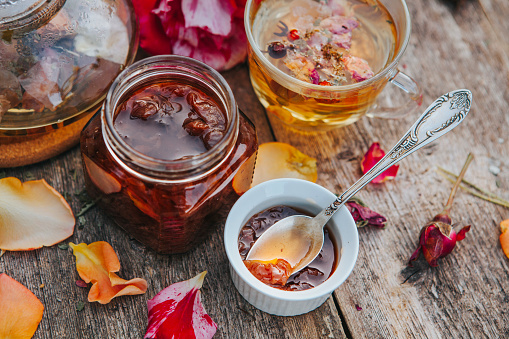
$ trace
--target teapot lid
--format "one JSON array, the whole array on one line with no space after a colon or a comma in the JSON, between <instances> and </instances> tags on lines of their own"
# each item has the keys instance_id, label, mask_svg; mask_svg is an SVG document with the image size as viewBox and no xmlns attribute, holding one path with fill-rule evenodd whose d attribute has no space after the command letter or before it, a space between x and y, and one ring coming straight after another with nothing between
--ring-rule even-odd
<instances>
[{"instance_id":1,"label":"teapot lid","mask_svg":"<svg viewBox=\"0 0 509 339\"><path fill-rule=\"evenodd\" d=\"M0 0L0 32L2 32L2 38L7 32L12 31L12 34L17 35L34 29L46 23L62 7L66 0Z\"/></svg>"}]
</instances>

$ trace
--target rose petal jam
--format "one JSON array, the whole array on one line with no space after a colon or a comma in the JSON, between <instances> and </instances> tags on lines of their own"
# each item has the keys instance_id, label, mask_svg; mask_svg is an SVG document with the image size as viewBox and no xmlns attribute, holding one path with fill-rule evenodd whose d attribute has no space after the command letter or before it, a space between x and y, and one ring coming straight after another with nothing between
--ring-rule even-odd
<instances>
[{"instance_id":1,"label":"rose petal jam","mask_svg":"<svg viewBox=\"0 0 509 339\"><path fill-rule=\"evenodd\" d=\"M322 283L330 277L334 271L338 260L338 254L331 234L327 227L324 228L324 244L319 254L315 260L303 269L288 277L289 265L285 260L275 258L274 262L259 262L246 260L247 254L258 238L268 229L278 221L284 218L294 215L306 215L308 214L288 206L280 205L269 208L252 216L241 230L239 235L238 244L240 254L249 271L259 280L272 287L284 290L293 291L303 290L315 287Z\"/></svg>"},{"instance_id":2,"label":"rose petal jam","mask_svg":"<svg viewBox=\"0 0 509 339\"><path fill-rule=\"evenodd\" d=\"M156 84L140 89L124 102L120 106L114 121L115 128L118 132L131 147L144 154L155 158L167 160L174 160L204 153L222 139L226 130L227 118L217 103L198 89L183 84L173 83Z\"/></svg>"},{"instance_id":3,"label":"rose petal jam","mask_svg":"<svg viewBox=\"0 0 509 339\"><path fill-rule=\"evenodd\" d=\"M227 83L219 74L197 61L188 58L175 56L164 56L144 59L131 67L110 93L105 103L102 115L96 115L83 130L81 137L81 147L87 192L114 221L136 239L161 253L180 253L188 251L203 239L214 225L214 218L221 208L228 208L238 197L233 187L234 177L236 188L250 187L257 148L257 139L253 124L238 109ZM153 79L145 80L153 74L158 74Z\"/></svg>"}]
</instances>

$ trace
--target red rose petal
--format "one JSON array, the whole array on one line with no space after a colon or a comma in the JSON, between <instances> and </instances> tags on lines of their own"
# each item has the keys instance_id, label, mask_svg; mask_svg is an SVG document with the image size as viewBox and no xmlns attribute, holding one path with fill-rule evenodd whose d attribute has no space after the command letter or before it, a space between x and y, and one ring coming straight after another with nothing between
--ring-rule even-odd
<instances>
[{"instance_id":1,"label":"red rose petal","mask_svg":"<svg viewBox=\"0 0 509 339\"><path fill-rule=\"evenodd\" d=\"M88 285L85 281L81 280L78 280L75 282L78 287L80 287L84 288L88 287Z\"/></svg>"},{"instance_id":2,"label":"red rose petal","mask_svg":"<svg viewBox=\"0 0 509 339\"><path fill-rule=\"evenodd\" d=\"M132 3L137 17L140 30L140 47L152 54L172 54L172 43L170 38L164 32L160 19L152 11L158 0L133 0Z\"/></svg>"},{"instance_id":3,"label":"red rose petal","mask_svg":"<svg viewBox=\"0 0 509 339\"><path fill-rule=\"evenodd\" d=\"M206 312L201 303L200 289L203 283L206 272L206 270L190 280L179 282L169 286L161 291L152 299L147 302L148 308L148 326L144 338L157 339L198 338L212 338L217 330L217 326Z\"/></svg>"},{"instance_id":4,"label":"red rose petal","mask_svg":"<svg viewBox=\"0 0 509 339\"><path fill-rule=\"evenodd\" d=\"M364 156L361 163L361 167L363 174L367 173L377 162L385 156L385 152L380 148L380 144L378 142L374 142L370 147L366 154ZM374 179L371 183L381 183L387 180L391 180L395 178L399 169L399 165L393 165Z\"/></svg>"}]
</instances>

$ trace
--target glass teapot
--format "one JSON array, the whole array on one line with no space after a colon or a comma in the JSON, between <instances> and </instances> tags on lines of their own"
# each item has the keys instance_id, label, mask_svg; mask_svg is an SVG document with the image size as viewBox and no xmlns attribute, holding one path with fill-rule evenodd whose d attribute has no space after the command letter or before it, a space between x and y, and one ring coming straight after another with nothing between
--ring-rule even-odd
<instances>
[{"instance_id":1,"label":"glass teapot","mask_svg":"<svg viewBox=\"0 0 509 339\"><path fill-rule=\"evenodd\" d=\"M0 168L24 165L48 159L75 145L79 140L79 133L90 117L101 105L111 84L118 74L133 61L138 44L138 36L134 13L129 0L0 0Z\"/></svg>"}]
</instances>

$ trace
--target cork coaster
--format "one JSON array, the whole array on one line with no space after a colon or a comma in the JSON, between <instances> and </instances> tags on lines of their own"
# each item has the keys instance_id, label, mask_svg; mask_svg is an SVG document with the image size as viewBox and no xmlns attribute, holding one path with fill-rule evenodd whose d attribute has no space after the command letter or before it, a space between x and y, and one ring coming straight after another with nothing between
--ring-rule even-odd
<instances>
[{"instance_id":1,"label":"cork coaster","mask_svg":"<svg viewBox=\"0 0 509 339\"><path fill-rule=\"evenodd\" d=\"M51 158L78 144L81 131L88 121L91 115L87 116L61 128L55 129L43 134L32 136L0 136L0 168L14 167L32 164Z\"/></svg>"}]
</instances>

